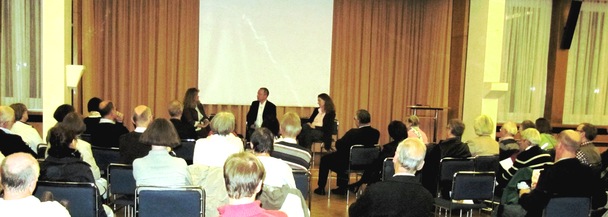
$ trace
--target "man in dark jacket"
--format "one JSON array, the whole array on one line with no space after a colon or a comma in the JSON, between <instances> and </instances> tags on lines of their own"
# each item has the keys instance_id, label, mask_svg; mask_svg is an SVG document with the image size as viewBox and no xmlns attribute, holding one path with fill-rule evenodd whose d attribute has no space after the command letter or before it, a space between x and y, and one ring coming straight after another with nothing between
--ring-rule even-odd
<instances>
[{"instance_id":1,"label":"man in dark jacket","mask_svg":"<svg viewBox=\"0 0 608 217\"><path fill-rule=\"evenodd\" d=\"M257 101L253 101L247 114L247 131L246 138L248 141L250 136L256 128L265 127L269 129L276 137L279 130L279 124L277 119L276 110L276 106L271 102L267 100L269 93L269 89L263 87L258 90L257 95Z\"/></svg>"}]
</instances>

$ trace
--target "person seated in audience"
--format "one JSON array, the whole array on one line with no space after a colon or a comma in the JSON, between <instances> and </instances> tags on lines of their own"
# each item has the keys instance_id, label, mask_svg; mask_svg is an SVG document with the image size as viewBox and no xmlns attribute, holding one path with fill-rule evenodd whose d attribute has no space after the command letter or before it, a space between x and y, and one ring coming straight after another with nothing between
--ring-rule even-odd
<instances>
[{"instance_id":1,"label":"person seated in audience","mask_svg":"<svg viewBox=\"0 0 608 217\"><path fill-rule=\"evenodd\" d=\"M347 190L349 179L349 175L345 173L348 168L349 162L350 149L353 145L360 144L366 147L374 147L378 142L380 134L378 130L371 127L371 116L367 110L361 109L356 112L355 120L357 128L354 128L345 133L343 137L336 141L336 152L331 153L326 155L321 158L319 170L318 188L314 190L314 193L321 195L325 195L325 187L330 170L334 171L338 174L337 183L338 188L330 190L335 194L345 195Z\"/></svg>"},{"instance_id":2,"label":"person seated in audience","mask_svg":"<svg viewBox=\"0 0 608 217\"><path fill-rule=\"evenodd\" d=\"M131 120L136 127L134 131L124 134L119 137L120 162L126 164L132 164L134 159L143 157L147 155L151 148L151 146L140 142L140 138L150 123L153 121L152 112L150 108L144 105L140 105L135 107L133 111L133 115Z\"/></svg>"},{"instance_id":3,"label":"person seated in audience","mask_svg":"<svg viewBox=\"0 0 608 217\"><path fill-rule=\"evenodd\" d=\"M302 125L302 129L299 138L300 145L306 148L310 149L314 141L323 141L324 149L329 151L331 150L332 136L334 126L335 116L336 118L335 107L333 101L328 94L323 93L318 95L318 103L319 107L315 108L312 114L306 123Z\"/></svg>"},{"instance_id":4,"label":"person seated in audience","mask_svg":"<svg viewBox=\"0 0 608 217\"><path fill-rule=\"evenodd\" d=\"M393 157L399 143L407 138L407 128L405 124L401 121L393 120L388 126L388 131L392 141L382 146L382 149L379 154L378 158L374 161L373 166L365 170L360 180L348 186L350 191L357 192L359 188L362 184L372 184L380 181L381 177L381 172L383 168L383 164L385 159L389 157Z\"/></svg>"},{"instance_id":5,"label":"person seated in audience","mask_svg":"<svg viewBox=\"0 0 608 217\"><path fill-rule=\"evenodd\" d=\"M82 117L76 112L72 112L67 114L63 117L61 117L62 122L57 123L66 129L75 133L76 137L76 149L80 154L83 161L89 164L92 173L99 191L101 195L105 198L107 197L107 186L108 184L106 179L101 177L100 170L92 153L91 144L79 138L78 138L85 130L86 126L83 121ZM103 168L104 171L107 168Z\"/></svg>"},{"instance_id":6,"label":"person seated in audience","mask_svg":"<svg viewBox=\"0 0 608 217\"><path fill-rule=\"evenodd\" d=\"M235 126L235 116L229 112L219 112L212 120L210 125L213 134L205 138L197 140L195 146L193 156L193 164L202 164L202 165L222 167L227 158L232 154L244 151L244 145L243 140L233 134Z\"/></svg>"},{"instance_id":7,"label":"person seated in audience","mask_svg":"<svg viewBox=\"0 0 608 217\"><path fill-rule=\"evenodd\" d=\"M401 142L397 148L393 161L395 173L390 179L369 186L363 193L348 209L349 216L353 217L360 216L410 216L415 217L432 216L433 197L430 192L421 185L415 175L416 171L422 169L425 161L426 145L419 139L413 138L409 138Z\"/></svg>"},{"instance_id":8,"label":"person seated in audience","mask_svg":"<svg viewBox=\"0 0 608 217\"><path fill-rule=\"evenodd\" d=\"M534 122L530 120L524 120L519 126L519 132L523 132L525 129L532 128L536 128L536 126Z\"/></svg>"},{"instance_id":9,"label":"person seated in audience","mask_svg":"<svg viewBox=\"0 0 608 217\"><path fill-rule=\"evenodd\" d=\"M264 127L270 130L277 137L279 129L276 111L276 106L271 102L267 100L269 93L269 89L263 87L258 90L257 95L257 100L252 102L249 110L247 114L246 138L248 142L249 141L251 134L258 128Z\"/></svg>"},{"instance_id":10,"label":"person seated in audience","mask_svg":"<svg viewBox=\"0 0 608 217\"><path fill-rule=\"evenodd\" d=\"M283 160L294 170L310 170L311 154L310 150L299 145L298 144L296 139L302 128L300 116L293 112L288 112L283 115L280 122L280 131L281 137L274 142L274 151L270 152L270 156Z\"/></svg>"},{"instance_id":11,"label":"person seated in audience","mask_svg":"<svg viewBox=\"0 0 608 217\"><path fill-rule=\"evenodd\" d=\"M246 152L239 152L228 157L225 162L223 168L223 172L225 181L225 185L229 198L229 204L218 208L220 216L229 217L265 216L287 216L284 212L275 210L266 210L260 207L261 202L256 200L256 195L261 191L263 181L265 177L265 170L263 165L257 157L250 153Z\"/></svg>"},{"instance_id":12,"label":"person seated in audience","mask_svg":"<svg viewBox=\"0 0 608 217\"><path fill-rule=\"evenodd\" d=\"M408 129L408 138L417 138L422 140L425 144L429 143L426 133L419 128L419 118L415 115L411 115L407 120L406 125Z\"/></svg>"},{"instance_id":13,"label":"person seated in audience","mask_svg":"<svg viewBox=\"0 0 608 217\"><path fill-rule=\"evenodd\" d=\"M481 115L475 119L474 124L475 134L479 136L466 142L467 143L472 156L487 155L499 155L499 144L491 136L495 129L495 126L493 121L489 116L485 115Z\"/></svg>"},{"instance_id":14,"label":"person seated in audience","mask_svg":"<svg viewBox=\"0 0 608 217\"><path fill-rule=\"evenodd\" d=\"M181 119L184 122L194 127L198 138L204 138L208 136L210 130L208 124L209 126L209 119L205 112L202 104L199 97L199 90L196 88L189 88L186 92L183 102L184 107L183 112Z\"/></svg>"},{"instance_id":15,"label":"person seated in audience","mask_svg":"<svg viewBox=\"0 0 608 217\"><path fill-rule=\"evenodd\" d=\"M191 184L190 176L187 170L187 165L184 159L171 156L169 153L170 149L179 145L179 139L173 125L167 120L163 118L158 118L153 121L143 133L140 138L140 142L151 146L149 153L144 157L133 160L133 175L138 186L148 185L149 186L185 186Z\"/></svg>"},{"instance_id":16,"label":"person seated in audience","mask_svg":"<svg viewBox=\"0 0 608 217\"><path fill-rule=\"evenodd\" d=\"M549 120L548 120L544 118L538 118L535 123L536 129L540 132L541 140L539 144L540 147L544 150L549 150L553 149L557 141L553 135L552 134L552 128L550 124Z\"/></svg>"},{"instance_id":17,"label":"person seated in audience","mask_svg":"<svg viewBox=\"0 0 608 217\"><path fill-rule=\"evenodd\" d=\"M122 124L123 118L124 118L122 113L116 110L114 104L110 101L106 100L101 102L99 106L100 110L101 118L98 125L93 129L92 136L92 145L99 147L119 147L119 138L120 136L129 132L127 128Z\"/></svg>"},{"instance_id":18,"label":"person seated in audience","mask_svg":"<svg viewBox=\"0 0 608 217\"><path fill-rule=\"evenodd\" d=\"M15 116L15 122L10 130L15 134L20 136L27 145L35 152L37 152L37 148L39 144L44 143L40 135L36 129L27 123L29 117L27 108L24 104L20 103L16 103L9 106L14 110Z\"/></svg>"},{"instance_id":19,"label":"person seated in audience","mask_svg":"<svg viewBox=\"0 0 608 217\"><path fill-rule=\"evenodd\" d=\"M591 197L592 209L606 205L606 192L600 188L599 177L589 167L582 164L576 157L576 153L580 146L580 134L572 130L564 130L559 135L558 143L555 147L555 151L556 155L554 165L547 166L545 170L541 172L536 185L532 184L532 188L528 188L522 187L519 193L520 195L519 203L527 212L526 216L542 216L542 212L552 197Z\"/></svg>"},{"instance_id":20,"label":"person seated in audience","mask_svg":"<svg viewBox=\"0 0 608 217\"><path fill-rule=\"evenodd\" d=\"M541 140L539 132L534 128L529 128L521 132L521 138L518 142L520 152L513 163L513 166L506 170L501 167L501 174L497 179L500 187L504 187L515 174L519 170L523 168L528 167L533 170L538 169L544 169L546 165L552 161L551 155L546 152L539 147L539 144Z\"/></svg>"},{"instance_id":21,"label":"person seated in audience","mask_svg":"<svg viewBox=\"0 0 608 217\"><path fill-rule=\"evenodd\" d=\"M467 145L460 141L465 129L465 124L461 121L457 119L453 119L449 121L447 128L447 138L431 148L426 156L424 166L422 170L422 174L421 181L424 187L430 191L434 196L437 192L437 179L440 168L440 160L446 157L459 158L464 158L471 157L471 154ZM444 198L449 198L449 191L451 188L451 182L449 183L440 183L443 185L441 195Z\"/></svg>"},{"instance_id":22,"label":"person seated in audience","mask_svg":"<svg viewBox=\"0 0 608 217\"><path fill-rule=\"evenodd\" d=\"M102 101L99 97L94 97L89 100L87 104L88 116L84 118L84 121L87 127L85 133L88 134L92 134L95 130L94 131L95 127L99 124L101 117L99 106Z\"/></svg>"},{"instance_id":23,"label":"person seated in audience","mask_svg":"<svg viewBox=\"0 0 608 217\"><path fill-rule=\"evenodd\" d=\"M42 202L37 198L33 196L39 176L40 169L38 161L29 154L23 153L15 153L5 158L2 162L0 173L0 182L3 189L3 196L0 200L0 214L3 216L38 216L69 217L70 215L66 208L56 201L50 201Z\"/></svg>"},{"instance_id":24,"label":"person seated in audience","mask_svg":"<svg viewBox=\"0 0 608 217\"><path fill-rule=\"evenodd\" d=\"M96 181L91 171L90 165L81 159L81 154L76 149L77 146L76 133L66 128L65 125L59 124L51 128L48 133L47 142L49 145L47 158L40 164L41 169L39 179L45 181L78 182L82 182L95 183ZM98 216L113 216L113 212L111 208L102 204L102 199L99 197L98 208L99 206ZM100 196L99 191L97 196Z\"/></svg>"},{"instance_id":25,"label":"person seated in audience","mask_svg":"<svg viewBox=\"0 0 608 217\"><path fill-rule=\"evenodd\" d=\"M170 104L168 108L171 123L173 124L179 136L180 140L185 140L190 139L194 140L198 138L194 126L186 123L181 120L184 108L182 103L181 102L177 100L173 100Z\"/></svg>"},{"instance_id":26,"label":"person seated in audience","mask_svg":"<svg viewBox=\"0 0 608 217\"><path fill-rule=\"evenodd\" d=\"M59 123L63 121L63 119L68 113L75 112L75 108L71 105L67 104L63 104L59 106L56 109L53 114L53 118Z\"/></svg>"},{"instance_id":27,"label":"person seated in audience","mask_svg":"<svg viewBox=\"0 0 608 217\"><path fill-rule=\"evenodd\" d=\"M292 188L296 188L292 170L285 162L280 159L269 156L273 151L273 138L274 136L270 130L266 128L259 128L252 134L250 144L251 148L256 156L264 166L266 173L263 184L276 187L280 187L284 185L287 185Z\"/></svg>"},{"instance_id":28,"label":"person seated in audience","mask_svg":"<svg viewBox=\"0 0 608 217\"><path fill-rule=\"evenodd\" d=\"M0 106L0 151L4 156L8 156L14 153L21 152L29 153L36 158L36 153L27 145L19 135L15 135L10 129L11 129L15 120L14 110L8 106Z\"/></svg>"},{"instance_id":29,"label":"person seated in audience","mask_svg":"<svg viewBox=\"0 0 608 217\"><path fill-rule=\"evenodd\" d=\"M582 123L577 126L576 131L580 133L581 138L581 142L580 147L576 154L577 159L584 165L590 166L595 171L599 172L601 165L602 161L599 150L594 146L593 141L597 135L597 128L593 124L587 123Z\"/></svg>"},{"instance_id":30,"label":"person seated in audience","mask_svg":"<svg viewBox=\"0 0 608 217\"><path fill-rule=\"evenodd\" d=\"M519 152L519 146L516 141L514 137L518 132L517 126L513 121L508 121L504 123L500 129L501 136L499 139L499 160L503 160L512 156Z\"/></svg>"}]
</instances>

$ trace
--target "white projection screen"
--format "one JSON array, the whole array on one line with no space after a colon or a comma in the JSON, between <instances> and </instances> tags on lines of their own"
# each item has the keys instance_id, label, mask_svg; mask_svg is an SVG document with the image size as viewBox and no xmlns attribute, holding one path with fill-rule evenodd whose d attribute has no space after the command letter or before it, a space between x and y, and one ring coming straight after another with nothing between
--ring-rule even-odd
<instances>
[{"instance_id":1,"label":"white projection screen","mask_svg":"<svg viewBox=\"0 0 608 217\"><path fill-rule=\"evenodd\" d=\"M256 98L257 90L261 87L267 87L270 91L269 100L279 106L317 106L317 94L322 93L329 93L333 11L333 0L200 0L199 69L198 87L201 91L199 95L203 104L249 105Z\"/></svg>"}]
</instances>

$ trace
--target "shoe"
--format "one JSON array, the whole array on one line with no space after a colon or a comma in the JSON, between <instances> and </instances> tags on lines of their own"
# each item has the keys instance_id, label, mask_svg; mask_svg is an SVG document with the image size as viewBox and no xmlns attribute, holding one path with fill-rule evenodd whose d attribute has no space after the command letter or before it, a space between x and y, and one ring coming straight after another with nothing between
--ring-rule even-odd
<instances>
[{"instance_id":1,"label":"shoe","mask_svg":"<svg viewBox=\"0 0 608 217\"><path fill-rule=\"evenodd\" d=\"M348 189L352 192L356 194L361 186L362 185L352 184L348 186Z\"/></svg>"},{"instance_id":2,"label":"shoe","mask_svg":"<svg viewBox=\"0 0 608 217\"><path fill-rule=\"evenodd\" d=\"M347 189L345 188L335 188L337 189L332 189L331 192L332 194L341 195L346 195L347 193Z\"/></svg>"},{"instance_id":3,"label":"shoe","mask_svg":"<svg viewBox=\"0 0 608 217\"><path fill-rule=\"evenodd\" d=\"M314 193L318 195L326 195L326 194L325 190L321 188L318 188L314 190Z\"/></svg>"}]
</instances>

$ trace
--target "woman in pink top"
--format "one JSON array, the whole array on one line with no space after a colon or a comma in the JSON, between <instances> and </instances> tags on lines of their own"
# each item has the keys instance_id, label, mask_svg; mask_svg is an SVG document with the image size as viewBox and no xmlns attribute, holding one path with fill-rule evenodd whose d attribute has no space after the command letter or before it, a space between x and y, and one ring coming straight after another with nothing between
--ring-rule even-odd
<instances>
[{"instance_id":1,"label":"woman in pink top","mask_svg":"<svg viewBox=\"0 0 608 217\"><path fill-rule=\"evenodd\" d=\"M411 115L407 120L406 125L408 129L408 138L417 138L422 139L423 143L428 144L428 138L425 132L422 131L419 127L419 118L415 115Z\"/></svg>"}]
</instances>

